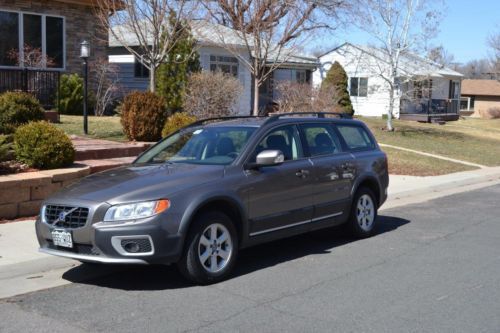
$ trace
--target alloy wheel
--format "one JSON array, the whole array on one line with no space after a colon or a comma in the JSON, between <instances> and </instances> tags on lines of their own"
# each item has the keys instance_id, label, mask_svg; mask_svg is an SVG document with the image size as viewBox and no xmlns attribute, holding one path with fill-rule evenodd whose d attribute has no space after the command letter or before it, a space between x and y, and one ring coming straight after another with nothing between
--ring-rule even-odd
<instances>
[{"instance_id":1,"label":"alloy wheel","mask_svg":"<svg viewBox=\"0 0 500 333\"><path fill-rule=\"evenodd\" d=\"M212 273L217 273L224 269L228 264L230 262L233 251L233 246L229 230L224 225L217 223L209 225L203 232L199 240L198 249L198 256L201 264L206 271Z\"/></svg>"},{"instance_id":2,"label":"alloy wheel","mask_svg":"<svg viewBox=\"0 0 500 333\"><path fill-rule=\"evenodd\" d=\"M371 197L366 194L362 194L364 195L360 196L357 203L356 214L357 221L361 229L365 231L370 231L373 225L375 217L375 209L373 201Z\"/></svg>"}]
</instances>

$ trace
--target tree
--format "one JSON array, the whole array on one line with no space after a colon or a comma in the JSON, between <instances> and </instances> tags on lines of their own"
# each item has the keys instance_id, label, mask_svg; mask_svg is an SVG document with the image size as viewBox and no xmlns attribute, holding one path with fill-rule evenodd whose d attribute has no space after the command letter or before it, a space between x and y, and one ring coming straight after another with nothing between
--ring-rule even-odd
<instances>
[{"instance_id":1,"label":"tree","mask_svg":"<svg viewBox=\"0 0 500 333\"><path fill-rule=\"evenodd\" d=\"M360 29L369 35L377 48L384 54L381 63L375 65L379 70L377 75L384 80L388 87L389 93L389 107L387 111L387 130L392 131L393 127L392 123L394 107L398 94L400 71L400 57L406 52L424 49L424 45L435 35L439 21L438 2L427 0L358 0L356 5L352 7L354 16L352 22Z\"/></svg>"},{"instance_id":2,"label":"tree","mask_svg":"<svg viewBox=\"0 0 500 333\"><path fill-rule=\"evenodd\" d=\"M199 56L195 49L196 43L191 33L191 29L185 25L188 23L182 23L182 28L175 33L180 34L174 38L178 41L170 50L167 57L167 61L161 64L158 68L156 74L156 89L157 93L165 98L169 112L177 112L181 110L183 105L188 78L190 73L201 71L199 59ZM171 15L170 21L175 20L175 15ZM170 22L172 26L178 26L174 22Z\"/></svg>"},{"instance_id":3,"label":"tree","mask_svg":"<svg viewBox=\"0 0 500 333\"><path fill-rule=\"evenodd\" d=\"M343 113L347 113L352 115L354 112L347 87L348 87L348 77L343 67L336 60L332 65L327 74L321 85L321 89L327 92L331 97L335 105L337 105L339 111Z\"/></svg>"},{"instance_id":4,"label":"tree","mask_svg":"<svg viewBox=\"0 0 500 333\"><path fill-rule=\"evenodd\" d=\"M259 88L272 74L278 68L290 59L293 54L315 30L327 26L315 19L314 14L318 6L315 1L305 0L289 0L285 1L269 0L206 0L204 4L213 20L218 24L215 28L218 43L235 56L249 71L252 75L254 80L253 87L253 115L259 115ZM229 32L226 26L234 30ZM242 52L242 43L245 52Z\"/></svg>"},{"instance_id":5,"label":"tree","mask_svg":"<svg viewBox=\"0 0 500 333\"><path fill-rule=\"evenodd\" d=\"M450 53L441 45L440 46L434 47L429 50L427 54L427 58L432 61L443 66L448 66L452 65L454 60L454 56Z\"/></svg>"},{"instance_id":6,"label":"tree","mask_svg":"<svg viewBox=\"0 0 500 333\"><path fill-rule=\"evenodd\" d=\"M187 27L181 23L192 16L196 7L196 1L184 0L109 0L96 2L96 15L103 29L109 32L111 38L115 40L129 52L135 56L150 72L150 91L154 92L156 88L155 74L158 67L166 60L169 53L176 45L181 31ZM171 20L172 15L175 15L175 19ZM114 13L110 17L109 13Z\"/></svg>"},{"instance_id":7,"label":"tree","mask_svg":"<svg viewBox=\"0 0 500 333\"><path fill-rule=\"evenodd\" d=\"M491 49L493 54L492 53L491 59L492 75L495 79L500 80L500 32L496 32L498 33L491 35L488 39L488 45L489 45Z\"/></svg>"}]
</instances>

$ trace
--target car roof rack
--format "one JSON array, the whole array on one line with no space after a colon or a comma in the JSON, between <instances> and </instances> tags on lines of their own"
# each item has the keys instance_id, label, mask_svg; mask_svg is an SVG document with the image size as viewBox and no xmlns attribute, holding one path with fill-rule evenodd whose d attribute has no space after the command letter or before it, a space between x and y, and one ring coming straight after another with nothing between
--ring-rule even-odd
<instances>
[{"instance_id":1,"label":"car roof rack","mask_svg":"<svg viewBox=\"0 0 500 333\"><path fill-rule=\"evenodd\" d=\"M341 119L352 119L352 117L350 114L334 112L291 112L287 113L283 113L275 114L270 115L268 120L265 123L275 121L283 117L301 115L299 116L310 115L315 116L318 118L326 118L327 115L332 115L337 117Z\"/></svg>"},{"instance_id":2,"label":"car roof rack","mask_svg":"<svg viewBox=\"0 0 500 333\"><path fill-rule=\"evenodd\" d=\"M192 123L186 126L187 127L199 126L209 122L216 121L225 121L237 119L249 119L266 118L268 118L264 116L222 116L218 117L213 117L199 120Z\"/></svg>"}]
</instances>

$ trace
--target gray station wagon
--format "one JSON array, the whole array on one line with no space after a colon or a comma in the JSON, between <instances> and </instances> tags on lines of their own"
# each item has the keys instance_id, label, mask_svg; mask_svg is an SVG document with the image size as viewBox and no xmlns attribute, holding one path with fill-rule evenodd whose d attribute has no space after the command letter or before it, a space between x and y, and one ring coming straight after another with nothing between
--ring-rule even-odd
<instances>
[{"instance_id":1,"label":"gray station wagon","mask_svg":"<svg viewBox=\"0 0 500 333\"><path fill-rule=\"evenodd\" d=\"M257 244L336 225L345 224L357 238L369 237L374 229L378 209L387 198L388 176L387 158L366 126L362 122L339 115L327 113L283 114L266 117L232 117L208 119L194 123L162 140L141 155L130 165L88 176L56 193L44 202L35 226L41 252L75 259L85 263L136 264L177 264L182 274L196 283L212 283L226 278L234 267L239 250Z\"/></svg>"}]
</instances>

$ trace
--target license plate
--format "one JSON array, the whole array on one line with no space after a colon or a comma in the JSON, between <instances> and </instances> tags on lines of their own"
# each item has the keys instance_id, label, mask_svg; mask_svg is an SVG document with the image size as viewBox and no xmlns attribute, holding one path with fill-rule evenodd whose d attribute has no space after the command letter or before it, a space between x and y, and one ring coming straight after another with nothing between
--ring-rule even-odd
<instances>
[{"instance_id":1,"label":"license plate","mask_svg":"<svg viewBox=\"0 0 500 333\"><path fill-rule=\"evenodd\" d=\"M72 236L70 232L65 231L61 230L55 230L50 234L52 234L52 238L53 242L54 245L63 247L72 248L73 246Z\"/></svg>"}]
</instances>

